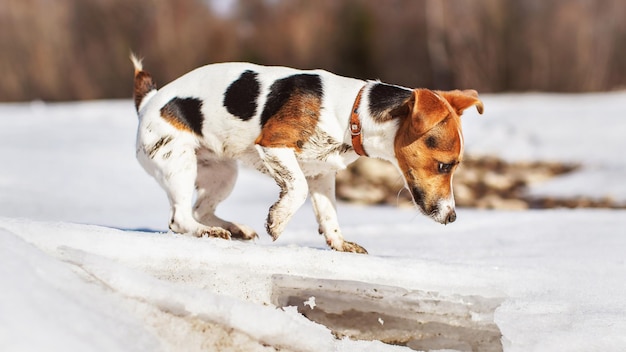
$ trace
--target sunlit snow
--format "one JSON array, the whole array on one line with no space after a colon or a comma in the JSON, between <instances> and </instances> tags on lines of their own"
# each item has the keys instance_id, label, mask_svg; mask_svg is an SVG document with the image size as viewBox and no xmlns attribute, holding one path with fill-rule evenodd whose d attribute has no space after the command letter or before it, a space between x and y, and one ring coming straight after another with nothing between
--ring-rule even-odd
<instances>
[{"instance_id":1,"label":"sunlit snow","mask_svg":"<svg viewBox=\"0 0 626 352\"><path fill-rule=\"evenodd\" d=\"M49 104L0 104L0 351L199 351L203 350L250 351L383 351L418 349L469 351L626 351L626 210L570 210L494 211L459 209L457 222L444 227L410 209L339 204L340 223L347 239L363 245L371 253L367 256L329 251L319 234L309 202L298 212L280 239L273 243L262 229L267 211L279 192L272 180L249 170L242 170L234 193L218 210L223 217L252 226L261 234L256 243L189 237L167 233L168 201L154 180L144 173L134 158L136 119L131 100ZM626 93L558 95L541 94L485 96L485 115L470 113L463 117L467 153L497 155L509 160L541 160L574 161L584 165L580 172L534 186L531 193L567 195L580 194L626 201L626 159L621 154L626 148ZM406 335L407 347L346 338L383 339Z\"/></svg>"}]
</instances>

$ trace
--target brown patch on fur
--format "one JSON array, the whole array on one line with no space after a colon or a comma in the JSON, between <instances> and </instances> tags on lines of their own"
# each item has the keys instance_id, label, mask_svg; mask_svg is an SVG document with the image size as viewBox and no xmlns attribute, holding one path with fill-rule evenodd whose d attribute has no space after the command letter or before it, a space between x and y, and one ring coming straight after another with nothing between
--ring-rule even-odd
<instances>
[{"instance_id":1,"label":"brown patch on fur","mask_svg":"<svg viewBox=\"0 0 626 352\"><path fill-rule=\"evenodd\" d=\"M454 108L456 113L460 116L464 110L471 106L476 106L479 114L482 114L484 110L484 106L481 100L479 99L478 94L475 90L454 90L452 91L437 91L435 92L448 101L449 104Z\"/></svg>"},{"instance_id":2,"label":"brown patch on fur","mask_svg":"<svg viewBox=\"0 0 626 352\"><path fill-rule=\"evenodd\" d=\"M138 110L141 103L146 94L151 91L156 89L156 85L153 80L151 76L148 72L141 70L135 69L134 80L134 89L133 94L136 110Z\"/></svg>"},{"instance_id":3,"label":"brown patch on fur","mask_svg":"<svg viewBox=\"0 0 626 352\"><path fill-rule=\"evenodd\" d=\"M415 199L425 212L429 213L440 199L448 198L451 193L451 180L456 164L450 173L443 174L439 172L439 163L453 163L458 164L461 160L461 143L459 134L457 130L458 122L451 118L446 120L439 125L427 132L426 136L436 135L439 140L446 142L434 149L428 148L425 138L416 139L409 133L400 133L396 139L396 152L399 165L404 174L411 192L415 198L422 200ZM415 196L419 192L419 198Z\"/></svg>"},{"instance_id":4,"label":"brown patch on fur","mask_svg":"<svg viewBox=\"0 0 626 352\"><path fill-rule=\"evenodd\" d=\"M269 118L263 127L260 134L255 143L265 147L288 147L300 152L304 146L315 132L315 128L318 122L322 103L321 98L312 94L306 94L299 92L295 92L280 108L274 115Z\"/></svg>"},{"instance_id":5,"label":"brown patch on fur","mask_svg":"<svg viewBox=\"0 0 626 352\"><path fill-rule=\"evenodd\" d=\"M455 110L449 103L434 92L426 89L417 89L410 100L411 114L402 120L395 139L395 147L396 157L415 201L422 209L427 214L435 209L440 199L448 198L451 194L451 178L456 166L461 160L461 126L460 119ZM439 173L439 163L455 163L452 171L448 173ZM434 146L428 142L430 136L439 142Z\"/></svg>"},{"instance_id":6,"label":"brown patch on fur","mask_svg":"<svg viewBox=\"0 0 626 352\"><path fill-rule=\"evenodd\" d=\"M415 131L420 136L425 133L446 118L450 113L450 112L443 99L433 92L427 89L416 89L409 101L410 113L412 126Z\"/></svg>"},{"instance_id":7,"label":"brown patch on fur","mask_svg":"<svg viewBox=\"0 0 626 352\"><path fill-rule=\"evenodd\" d=\"M162 109L161 114L163 119L173 126L174 127L179 130L188 132L192 132L192 130L188 124L181 120L179 116L174 113L173 111L166 109Z\"/></svg>"}]
</instances>

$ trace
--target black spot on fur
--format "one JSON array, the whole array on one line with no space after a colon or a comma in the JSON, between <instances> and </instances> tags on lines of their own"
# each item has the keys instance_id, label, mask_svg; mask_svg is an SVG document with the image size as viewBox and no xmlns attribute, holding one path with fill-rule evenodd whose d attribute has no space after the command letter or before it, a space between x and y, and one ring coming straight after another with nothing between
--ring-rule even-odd
<instances>
[{"instance_id":1,"label":"black spot on fur","mask_svg":"<svg viewBox=\"0 0 626 352\"><path fill-rule=\"evenodd\" d=\"M314 74L298 74L275 81L271 86L264 109L261 116L261 125L264 126L267 121L273 116L296 94L312 95L320 99L323 97L323 90L321 76Z\"/></svg>"},{"instance_id":2,"label":"black spot on fur","mask_svg":"<svg viewBox=\"0 0 626 352\"><path fill-rule=\"evenodd\" d=\"M202 104L202 100L195 98L183 98L175 97L169 101L166 105L161 108L161 114L170 118L175 118L177 123L178 123L192 131L198 135L202 136L202 128L204 120L204 117L201 110Z\"/></svg>"},{"instance_id":3,"label":"black spot on fur","mask_svg":"<svg viewBox=\"0 0 626 352\"><path fill-rule=\"evenodd\" d=\"M241 74L239 78L230 85L225 92L223 104L229 113L245 121L249 120L256 114L257 106L257 101L260 91L260 85L257 79L258 73L248 70Z\"/></svg>"},{"instance_id":4,"label":"black spot on fur","mask_svg":"<svg viewBox=\"0 0 626 352\"><path fill-rule=\"evenodd\" d=\"M430 136L426 138L425 143L428 149L436 149L438 144L437 138L433 136Z\"/></svg>"},{"instance_id":5,"label":"black spot on fur","mask_svg":"<svg viewBox=\"0 0 626 352\"><path fill-rule=\"evenodd\" d=\"M381 122L389 120L403 114L408 114L408 108L405 103L412 96L412 90L405 88L381 83L377 83L369 90L369 107L372 117L377 121Z\"/></svg>"}]
</instances>

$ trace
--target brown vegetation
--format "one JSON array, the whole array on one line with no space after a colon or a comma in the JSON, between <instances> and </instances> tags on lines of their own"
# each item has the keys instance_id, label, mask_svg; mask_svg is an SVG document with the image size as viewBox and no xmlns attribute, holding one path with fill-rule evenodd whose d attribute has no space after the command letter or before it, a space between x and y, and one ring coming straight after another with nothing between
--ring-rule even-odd
<instances>
[{"instance_id":1,"label":"brown vegetation","mask_svg":"<svg viewBox=\"0 0 626 352\"><path fill-rule=\"evenodd\" d=\"M466 156L455 174L453 181L455 199L458 206L492 209L522 210L532 208L626 208L626 204L606 198L599 199L577 196L566 198L532 196L528 194L528 187L578 169L577 165L552 162L522 162L510 163L494 157L473 158ZM386 204L413 207L410 193L405 189L401 176L392 164L382 160L361 158L347 169L337 174L337 197L342 200L362 204Z\"/></svg>"},{"instance_id":2,"label":"brown vegetation","mask_svg":"<svg viewBox=\"0 0 626 352\"><path fill-rule=\"evenodd\" d=\"M474 88L482 92L539 90L572 92L616 89L626 86L626 23L622 18L626 10L626 2L619 0L524 0L344 0L238 0L227 15L217 15L207 0L54 0L4 0L0 6L0 100L59 100L130 97L132 69L127 56L132 50L145 57L146 68L151 71L159 82L164 83L197 66L212 62L241 60L274 65L287 65L302 68L323 68L344 75L365 78L376 78L401 85L441 89L458 88Z\"/></svg>"}]
</instances>

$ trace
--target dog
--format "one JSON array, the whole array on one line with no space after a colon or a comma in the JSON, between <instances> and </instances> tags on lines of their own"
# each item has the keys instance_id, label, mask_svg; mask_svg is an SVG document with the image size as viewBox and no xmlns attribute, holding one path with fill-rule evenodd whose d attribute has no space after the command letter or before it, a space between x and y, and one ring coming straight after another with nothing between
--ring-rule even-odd
<instances>
[{"instance_id":1,"label":"dog","mask_svg":"<svg viewBox=\"0 0 626 352\"><path fill-rule=\"evenodd\" d=\"M208 237L252 239L258 236L252 228L221 219L215 215L216 206L227 197L234 187L239 163L250 166L272 177L280 188L278 200L270 207L265 226L269 235L276 241L294 214L310 195L320 233L332 249L346 252L367 253L363 246L344 240L336 213L335 174L362 155L387 160L400 171L417 207L437 222L447 224L456 220L452 183L453 173L462 159L463 141L460 116L465 109L474 105L482 115L483 104L475 90L435 91L421 88L413 89L371 80L367 81L339 76L323 70L298 70L293 68L264 66L248 63L216 63L197 68L157 90L152 76L142 68L142 61L131 55L134 71L134 102L139 118L136 155L143 168L156 179L167 194L171 207L170 229L174 232Z\"/></svg>"}]
</instances>

